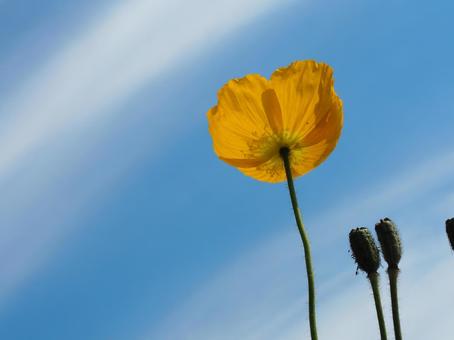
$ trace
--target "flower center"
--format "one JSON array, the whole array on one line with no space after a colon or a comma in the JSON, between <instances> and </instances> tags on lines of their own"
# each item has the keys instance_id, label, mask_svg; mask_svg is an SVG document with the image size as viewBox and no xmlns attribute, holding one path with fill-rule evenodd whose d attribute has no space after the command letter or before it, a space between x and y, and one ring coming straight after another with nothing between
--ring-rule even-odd
<instances>
[{"instance_id":1,"label":"flower center","mask_svg":"<svg viewBox=\"0 0 454 340\"><path fill-rule=\"evenodd\" d=\"M289 153L290 153L290 149L286 146L284 146L279 149L279 153L282 159L283 158L288 157Z\"/></svg>"},{"instance_id":2,"label":"flower center","mask_svg":"<svg viewBox=\"0 0 454 340\"><path fill-rule=\"evenodd\" d=\"M248 146L249 146L249 154L244 156L248 158L268 160L274 157L282 158L282 154L286 149L289 154L291 150L292 151L296 151L301 150L302 146L297 136L287 131L281 131L283 132L276 133L266 134L256 140L250 142Z\"/></svg>"}]
</instances>

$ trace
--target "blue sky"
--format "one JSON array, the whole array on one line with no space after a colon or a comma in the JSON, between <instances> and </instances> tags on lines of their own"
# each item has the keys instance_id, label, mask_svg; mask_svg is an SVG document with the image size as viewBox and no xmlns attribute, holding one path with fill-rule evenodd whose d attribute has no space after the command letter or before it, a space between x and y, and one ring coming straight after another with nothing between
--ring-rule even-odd
<instances>
[{"instance_id":1,"label":"blue sky","mask_svg":"<svg viewBox=\"0 0 454 340\"><path fill-rule=\"evenodd\" d=\"M285 184L272 185L256 182L215 158L207 129L206 112L216 101L216 92L228 79L254 72L269 76L274 69L299 59L316 59L333 65L336 90L344 102L345 126L338 147L324 164L295 183L314 251L320 335L327 339L358 340L379 338L370 291L363 275L355 276L355 267L348 252L347 234L353 226L370 226L383 216L391 216L400 226L405 249L400 280L403 331L407 338L449 340L454 261L444 234L444 220L454 214L454 147L452 141L454 114L452 19L453 5L448 1L425 2L321 1L234 0L185 2L176 0L92 1L76 2L45 0L39 2L0 0L0 253L0 339L114 339L202 340L207 339L299 339L308 334L303 256ZM385 275L381 276L385 311L390 312Z\"/></svg>"}]
</instances>

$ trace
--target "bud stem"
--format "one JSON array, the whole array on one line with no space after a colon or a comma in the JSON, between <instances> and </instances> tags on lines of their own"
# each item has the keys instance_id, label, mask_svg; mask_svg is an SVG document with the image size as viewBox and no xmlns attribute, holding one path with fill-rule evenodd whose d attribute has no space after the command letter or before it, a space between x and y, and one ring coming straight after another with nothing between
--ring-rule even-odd
<instances>
[{"instance_id":1,"label":"bud stem","mask_svg":"<svg viewBox=\"0 0 454 340\"><path fill-rule=\"evenodd\" d=\"M368 276L372 288L375 304L377 316L378 321L380 330L381 340L387 340L386 328L385 324L383 311L381 301L379 286L379 274L375 272L376 273L370 273Z\"/></svg>"},{"instance_id":2,"label":"bud stem","mask_svg":"<svg viewBox=\"0 0 454 340\"><path fill-rule=\"evenodd\" d=\"M304 248L307 276L309 296L309 315L311 339L316 340L318 339L317 333L315 303L315 293L314 276L312 267L312 263L310 245L304 226L300 210L299 208L291 171L289 155L290 151L288 148L282 148L280 151L281 158L282 157L286 174L289 192L294 213L295 218Z\"/></svg>"},{"instance_id":3,"label":"bud stem","mask_svg":"<svg viewBox=\"0 0 454 340\"><path fill-rule=\"evenodd\" d=\"M394 328L395 338L397 340L402 340L400 321L398 302L397 284L397 280L399 272L399 268L388 268L388 273L390 285L391 300L392 306L392 311Z\"/></svg>"}]
</instances>

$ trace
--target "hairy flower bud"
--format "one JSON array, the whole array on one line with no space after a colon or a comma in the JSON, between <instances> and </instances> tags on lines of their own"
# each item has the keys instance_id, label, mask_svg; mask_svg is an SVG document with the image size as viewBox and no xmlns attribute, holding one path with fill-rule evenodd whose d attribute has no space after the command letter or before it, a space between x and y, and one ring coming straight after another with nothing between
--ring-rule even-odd
<instances>
[{"instance_id":1,"label":"hairy flower bud","mask_svg":"<svg viewBox=\"0 0 454 340\"><path fill-rule=\"evenodd\" d=\"M398 265L400 261L402 254L402 249L401 242L397 227L393 221L389 218L385 218L380 220L380 222L375 225L375 228L380 244L381 251L385 260L388 264L389 268L394 269L398 269Z\"/></svg>"},{"instance_id":2,"label":"hairy flower bud","mask_svg":"<svg viewBox=\"0 0 454 340\"><path fill-rule=\"evenodd\" d=\"M373 273L376 273L380 265L380 257L378 248L374 241L372 236L368 229L364 227L361 227L350 230L349 237L350 245L352 252L352 256L356 262L358 266L358 268L365 272L369 275Z\"/></svg>"},{"instance_id":3,"label":"hairy flower bud","mask_svg":"<svg viewBox=\"0 0 454 340\"><path fill-rule=\"evenodd\" d=\"M446 232L452 249L454 250L454 218L453 218L446 220Z\"/></svg>"}]
</instances>

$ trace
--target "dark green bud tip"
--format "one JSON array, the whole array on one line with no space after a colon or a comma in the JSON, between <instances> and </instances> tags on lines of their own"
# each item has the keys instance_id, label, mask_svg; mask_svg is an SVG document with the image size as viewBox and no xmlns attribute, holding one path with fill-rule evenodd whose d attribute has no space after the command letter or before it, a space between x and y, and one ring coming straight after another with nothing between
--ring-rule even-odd
<instances>
[{"instance_id":1,"label":"dark green bud tip","mask_svg":"<svg viewBox=\"0 0 454 340\"><path fill-rule=\"evenodd\" d=\"M446 232L452 249L454 250L454 218L453 218L446 220Z\"/></svg>"},{"instance_id":2,"label":"dark green bud tip","mask_svg":"<svg viewBox=\"0 0 454 340\"><path fill-rule=\"evenodd\" d=\"M393 221L389 218L385 218L380 220L380 222L375 225L375 229L380 243L381 251L385 260L388 264L389 268L394 269L398 269L398 265L400 261L402 254L402 249L401 242L397 227Z\"/></svg>"},{"instance_id":3,"label":"dark green bud tip","mask_svg":"<svg viewBox=\"0 0 454 340\"><path fill-rule=\"evenodd\" d=\"M352 255L358 266L358 268L365 272L369 275L373 273L376 273L380 265L380 257L378 248L374 241L372 236L368 229L364 227L360 227L351 230L349 234L349 238Z\"/></svg>"}]
</instances>

